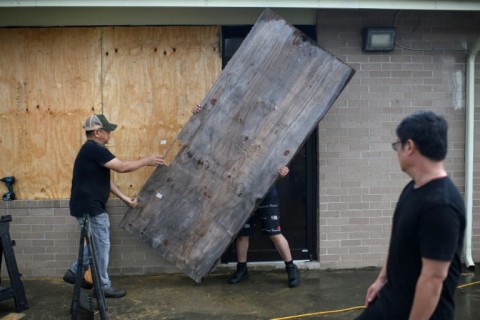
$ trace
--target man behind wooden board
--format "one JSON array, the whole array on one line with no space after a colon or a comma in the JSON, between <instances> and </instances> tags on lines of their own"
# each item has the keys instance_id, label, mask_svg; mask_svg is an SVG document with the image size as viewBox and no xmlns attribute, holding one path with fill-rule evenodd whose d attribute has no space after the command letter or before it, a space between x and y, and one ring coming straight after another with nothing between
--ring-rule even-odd
<instances>
[{"instance_id":1,"label":"man behind wooden board","mask_svg":"<svg viewBox=\"0 0 480 320\"><path fill-rule=\"evenodd\" d=\"M229 283L236 284L247 278L249 274L247 266L247 257L249 245L249 238L254 235L256 219L260 219L262 223L262 234L270 237L276 249L285 263L288 280L288 285L290 288L297 287L300 283L300 273L297 267L293 262L290 248L287 240L281 232L280 221L278 193L276 187L273 185L255 212L246 223L240 232L235 242L237 255L237 265L235 273L229 279ZM283 177L290 173L288 167L284 166L278 170L280 176ZM194 114L201 111L201 105L197 105L192 111Z\"/></svg>"}]
</instances>

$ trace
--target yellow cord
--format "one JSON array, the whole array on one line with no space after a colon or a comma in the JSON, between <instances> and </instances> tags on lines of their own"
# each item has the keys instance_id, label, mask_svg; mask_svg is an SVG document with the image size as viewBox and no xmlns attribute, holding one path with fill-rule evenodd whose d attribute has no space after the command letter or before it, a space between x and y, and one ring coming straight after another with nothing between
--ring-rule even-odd
<instances>
[{"instance_id":1,"label":"yellow cord","mask_svg":"<svg viewBox=\"0 0 480 320\"><path fill-rule=\"evenodd\" d=\"M461 289L466 287L478 284L480 284L480 281L475 281L477 282L473 282L458 286L457 289Z\"/></svg>"},{"instance_id":2,"label":"yellow cord","mask_svg":"<svg viewBox=\"0 0 480 320\"><path fill-rule=\"evenodd\" d=\"M363 309L366 307L362 306L355 306L357 307L352 307L343 309L327 311L311 313L299 315L271 319L272 320L280 320L293 319L298 318L311 316L318 315L323 315L337 313L345 312L359 309Z\"/></svg>"},{"instance_id":3,"label":"yellow cord","mask_svg":"<svg viewBox=\"0 0 480 320\"><path fill-rule=\"evenodd\" d=\"M298 315L270 319L273 320L282 320L293 319L311 316L320 315L325 315L329 314L345 312L359 309L363 309L366 307L362 306L357 306L353 307L342 309L327 311L317 312ZM480 281L477 281L473 282L458 286L457 289L462 289L469 286L480 284Z\"/></svg>"}]
</instances>

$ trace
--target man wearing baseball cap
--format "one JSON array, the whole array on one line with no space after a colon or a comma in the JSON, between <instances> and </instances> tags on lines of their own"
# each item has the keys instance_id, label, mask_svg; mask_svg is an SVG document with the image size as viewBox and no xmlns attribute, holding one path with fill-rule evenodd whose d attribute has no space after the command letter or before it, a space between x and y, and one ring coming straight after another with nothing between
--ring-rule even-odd
<instances>
[{"instance_id":1,"label":"man wearing baseball cap","mask_svg":"<svg viewBox=\"0 0 480 320\"><path fill-rule=\"evenodd\" d=\"M163 157L154 154L137 160L125 161L121 160L111 153L105 146L109 141L111 132L117 128L116 124L111 124L103 114L95 114L86 119L83 127L86 133L87 140L81 148L74 162L70 204L71 215L82 225L84 215L88 213L90 225L90 231L94 239L96 258L105 297L110 298L119 298L124 297L127 291L113 288L107 271L109 259L110 243L110 224L106 206L110 191L131 207L134 208L138 206L138 198L131 198L123 194L110 178L110 170L122 173L135 171L146 166L156 166L165 164ZM75 261L63 277L64 281L74 284L77 270L77 262ZM89 264L88 255L88 250L84 250L83 271L87 269ZM82 281L82 287L87 288L88 284Z\"/></svg>"}]
</instances>

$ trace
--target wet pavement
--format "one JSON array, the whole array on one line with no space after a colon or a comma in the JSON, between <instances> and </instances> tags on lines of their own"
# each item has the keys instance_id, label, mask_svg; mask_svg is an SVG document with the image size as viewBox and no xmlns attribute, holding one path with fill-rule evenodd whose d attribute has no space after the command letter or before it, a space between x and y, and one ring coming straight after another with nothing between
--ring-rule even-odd
<instances>
[{"instance_id":1,"label":"wet pavement","mask_svg":"<svg viewBox=\"0 0 480 320\"><path fill-rule=\"evenodd\" d=\"M277 268L250 267L250 276L246 281L233 285L226 283L234 267L219 267L199 285L184 274L165 274L150 276L138 276L112 277L113 286L127 289L127 296L120 299L107 299L107 319L286 319L352 319L361 312L365 291L378 274L378 269L340 270L331 271L309 270L301 267L302 284L296 288L288 288L285 270ZM70 305L74 286L65 283L59 278L53 279L23 279L29 306L29 310L22 311L28 320L45 319L70 319ZM456 318L461 320L478 319L480 312L480 278L472 272L464 272L459 285L466 285L456 290ZM0 319L9 314L15 312L13 298L0 302ZM98 311L93 317L81 310L78 314L78 319L101 319Z\"/></svg>"}]
</instances>

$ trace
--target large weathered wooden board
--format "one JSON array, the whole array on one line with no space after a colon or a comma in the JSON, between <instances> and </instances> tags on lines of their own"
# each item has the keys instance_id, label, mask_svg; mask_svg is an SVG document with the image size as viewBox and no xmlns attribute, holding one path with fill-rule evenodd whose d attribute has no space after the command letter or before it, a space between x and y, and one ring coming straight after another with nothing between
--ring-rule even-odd
<instances>
[{"instance_id":1,"label":"large weathered wooden board","mask_svg":"<svg viewBox=\"0 0 480 320\"><path fill-rule=\"evenodd\" d=\"M354 73L353 69L322 49L270 10L265 10L239 49L219 77L203 101L203 111L192 117L180 133L177 139L184 145L169 167L160 167L155 170L140 192L140 208L128 210L120 225L145 243L199 283L208 273L235 236L258 203L277 178L279 167L288 163L331 106Z\"/></svg>"}]
</instances>

